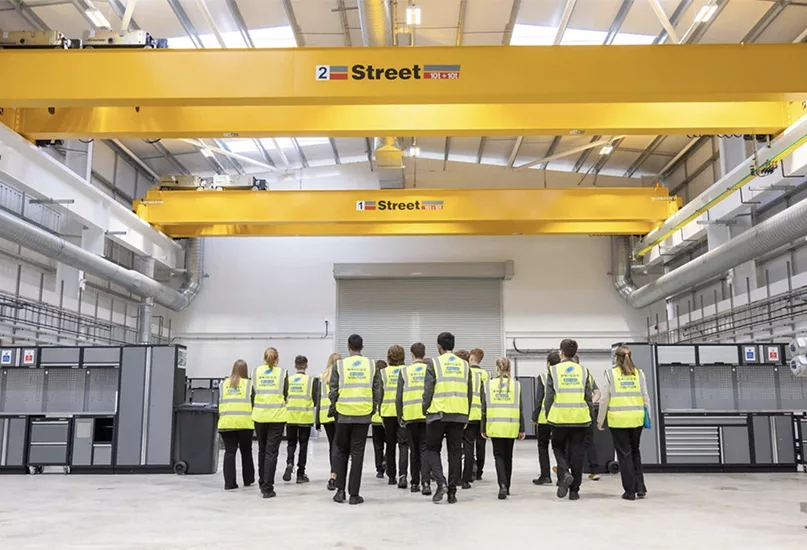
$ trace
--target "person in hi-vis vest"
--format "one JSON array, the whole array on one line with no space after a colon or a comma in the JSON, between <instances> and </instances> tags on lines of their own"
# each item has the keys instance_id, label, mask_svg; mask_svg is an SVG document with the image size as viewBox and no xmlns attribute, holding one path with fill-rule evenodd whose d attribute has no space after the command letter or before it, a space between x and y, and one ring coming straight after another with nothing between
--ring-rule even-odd
<instances>
[{"instance_id":1,"label":"person in hi-vis vest","mask_svg":"<svg viewBox=\"0 0 807 550\"><path fill-rule=\"evenodd\" d=\"M374 460L377 478L382 480L385 476L386 468L385 448L386 442L386 435L379 407L374 413L371 418L371 429L370 427L374 453ZM376 360L375 363L375 377L388 366L387 362L383 360Z\"/></svg>"},{"instance_id":2,"label":"person in hi-vis vest","mask_svg":"<svg viewBox=\"0 0 807 550\"><path fill-rule=\"evenodd\" d=\"M548 424L553 427L552 444L558 467L558 483L557 496L562 499L568 494L570 500L578 500L582 476L586 433L591 425L591 408L593 400L592 378L586 368L571 360L577 353L578 345L574 340L564 339L560 345L561 362L551 367L547 379L545 403Z\"/></svg>"},{"instance_id":3,"label":"person in hi-vis vest","mask_svg":"<svg viewBox=\"0 0 807 550\"><path fill-rule=\"evenodd\" d=\"M532 421L536 426L536 434L538 449L540 472L538 478L533 479L533 483L537 485L552 485L550 467L549 446L552 434L552 427L548 424L545 406L545 400L548 375L552 366L556 365L561 362L560 352L556 350L552 350L547 355L547 367L545 372L539 375L537 379L535 403L536 407L532 416Z\"/></svg>"},{"instance_id":4,"label":"person in hi-vis vest","mask_svg":"<svg viewBox=\"0 0 807 550\"><path fill-rule=\"evenodd\" d=\"M628 500L645 498L647 491L644 480L640 449L641 436L645 422L645 416L650 410L650 400L644 373L633 364L630 348L623 346L616 349L614 355L615 365L612 369L605 371L605 383L601 398L597 422L599 430L603 430L606 419L614 443L624 491L622 498Z\"/></svg>"},{"instance_id":5,"label":"person in hi-vis vest","mask_svg":"<svg viewBox=\"0 0 807 550\"><path fill-rule=\"evenodd\" d=\"M390 485L397 484L398 488L406 489L408 485L407 478L407 472L409 459L408 438L405 427L399 423L397 410L396 399L399 378L405 361L405 352L401 346L393 345L388 349L387 358L388 366L377 372L381 384L383 397L380 412L383 422L386 440L386 472ZM396 446L398 451L398 461L396 469Z\"/></svg>"},{"instance_id":6,"label":"person in hi-vis vest","mask_svg":"<svg viewBox=\"0 0 807 550\"><path fill-rule=\"evenodd\" d=\"M332 499L339 504L346 501L346 484L350 496L349 503L353 505L363 503L364 499L359 495L364 456L368 429L373 414L381 404L381 388L374 374L374 367L371 360L361 355L363 347L363 339L359 334L353 334L347 340L349 356L337 362L330 380L330 405L329 415L336 418L337 423L334 456L334 468L337 474L336 481L337 492ZM350 457L350 478L347 484L348 458Z\"/></svg>"},{"instance_id":7,"label":"person in hi-vis vest","mask_svg":"<svg viewBox=\"0 0 807 550\"><path fill-rule=\"evenodd\" d=\"M283 475L283 481L291 481L296 450L299 443L300 453L297 466L296 483L309 483L306 470L308 447L312 427L316 422L316 414L320 393L318 378L307 375L308 360L305 356L299 355L295 359L295 373L289 376L286 434L287 438L287 457L286 468Z\"/></svg>"},{"instance_id":8,"label":"person in hi-vis vest","mask_svg":"<svg viewBox=\"0 0 807 550\"><path fill-rule=\"evenodd\" d=\"M224 444L225 450L223 462L223 469L225 485L225 490L237 489L235 458L238 449L241 454L243 483L246 488L255 482L255 472L252 453L252 437L254 425L252 418L252 385L248 375L247 363L239 359L234 363L230 377L223 380L219 385L218 430Z\"/></svg>"},{"instance_id":9,"label":"person in hi-vis vest","mask_svg":"<svg viewBox=\"0 0 807 550\"><path fill-rule=\"evenodd\" d=\"M425 451L425 433L426 425L423 410L423 393L425 385L425 377L426 365L424 344L418 342L411 345L410 350L412 364L403 368L398 381L396 400L396 407L399 425L405 426L408 439L408 447L410 455L411 481L411 492L415 493L419 491L425 496L431 495L430 476L426 461L422 459Z\"/></svg>"},{"instance_id":10,"label":"person in hi-vis vest","mask_svg":"<svg viewBox=\"0 0 807 550\"><path fill-rule=\"evenodd\" d=\"M437 338L439 357L428 362L424 381L423 410L427 422L425 458L432 476L437 483L437 488L432 498L433 502L438 503L447 495L449 504L457 503L456 490L461 480L462 466L462 436L464 427L468 421L473 392L472 378L468 363L453 353L455 342L453 334L444 331ZM442 440L445 435L447 443L449 473L447 481L443 471L441 456Z\"/></svg>"},{"instance_id":11,"label":"person in hi-vis vest","mask_svg":"<svg viewBox=\"0 0 807 550\"><path fill-rule=\"evenodd\" d=\"M330 405L330 380L334 364L341 359L340 353L332 353L327 360L325 371L321 374L319 383L320 387L320 399L318 404L317 419L317 429L319 430L324 426L328 441L328 452L330 468L330 476L327 485L327 489L331 491L336 490L336 474L334 469L333 456L333 450L336 426L334 417L328 416Z\"/></svg>"},{"instance_id":12,"label":"person in hi-vis vest","mask_svg":"<svg viewBox=\"0 0 807 550\"><path fill-rule=\"evenodd\" d=\"M463 448L464 462L462 478L462 489L471 489L471 482L482 479L483 470L485 461L486 439L481 436L481 394L488 379L488 372L479 366L484 356L484 350L475 347L468 355L474 393L469 416L469 421L463 432Z\"/></svg>"},{"instance_id":13,"label":"person in hi-vis vest","mask_svg":"<svg viewBox=\"0 0 807 550\"><path fill-rule=\"evenodd\" d=\"M286 407L288 392L288 379L286 370L278 366L279 358L277 350L271 346L264 351L264 363L256 368L252 376L253 402L252 420L253 418L259 446L259 484L263 498L275 498L274 484L279 451L287 415Z\"/></svg>"},{"instance_id":14,"label":"person in hi-vis vest","mask_svg":"<svg viewBox=\"0 0 807 550\"><path fill-rule=\"evenodd\" d=\"M500 356L496 361L496 374L494 378L485 381L481 397L481 427L483 437L491 439L499 488L498 499L503 500L509 496L512 476L513 450L515 439L523 440L525 436L525 426L522 408L521 384L513 379L510 360Z\"/></svg>"}]
</instances>

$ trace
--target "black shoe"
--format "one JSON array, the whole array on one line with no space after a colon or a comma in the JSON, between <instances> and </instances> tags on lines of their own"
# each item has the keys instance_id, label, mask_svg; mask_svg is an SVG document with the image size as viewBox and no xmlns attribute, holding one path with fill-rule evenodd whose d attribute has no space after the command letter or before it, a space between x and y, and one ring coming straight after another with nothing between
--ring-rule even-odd
<instances>
[{"instance_id":1,"label":"black shoe","mask_svg":"<svg viewBox=\"0 0 807 550\"><path fill-rule=\"evenodd\" d=\"M481 481L482 479L482 472L477 472L475 478L477 481Z\"/></svg>"},{"instance_id":2,"label":"black shoe","mask_svg":"<svg viewBox=\"0 0 807 550\"><path fill-rule=\"evenodd\" d=\"M565 498L569 492L570 485L574 482L574 478L571 473L567 473L558 481L557 498Z\"/></svg>"},{"instance_id":3,"label":"black shoe","mask_svg":"<svg viewBox=\"0 0 807 550\"><path fill-rule=\"evenodd\" d=\"M253 482L245 483L244 482L244 487L249 487L253 485L254 484L254 480Z\"/></svg>"},{"instance_id":4,"label":"black shoe","mask_svg":"<svg viewBox=\"0 0 807 550\"><path fill-rule=\"evenodd\" d=\"M333 501L339 503L344 503L346 499L345 491L343 490L337 490L333 498Z\"/></svg>"},{"instance_id":5,"label":"black shoe","mask_svg":"<svg viewBox=\"0 0 807 550\"><path fill-rule=\"evenodd\" d=\"M350 496L349 500L349 504L352 505L357 505L363 503L364 501L363 497L357 495L355 496Z\"/></svg>"},{"instance_id":6,"label":"black shoe","mask_svg":"<svg viewBox=\"0 0 807 550\"><path fill-rule=\"evenodd\" d=\"M444 486L438 486L433 497L432 498L433 502L437 503L441 501L445 497L448 492L448 489Z\"/></svg>"},{"instance_id":7,"label":"black shoe","mask_svg":"<svg viewBox=\"0 0 807 550\"><path fill-rule=\"evenodd\" d=\"M416 483L412 483L411 486L410 490L412 493L416 493L420 491L420 488L418 484Z\"/></svg>"},{"instance_id":8,"label":"black shoe","mask_svg":"<svg viewBox=\"0 0 807 550\"><path fill-rule=\"evenodd\" d=\"M507 495L510 496L510 490L508 486L507 489Z\"/></svg>"},{"instance_id":9,"label":"black shoe","mask_svg":"<svg viewBox=\"0 0 807 550\"><path fill-rule=\"evenodd\" d=\"M398 480L398 484L397 484L399 489L406 489L408 485L407 478L404 474L403 476L399 476Z\"/></svg>"},{"instance_id":10,"label":"black shoe","mask_svg":"<svg viewBox=\"0 0 807 550\"><path fill-rule=\"evenodd\" d=\"M432 493L432 491L429 483L424 483L422 486L421 490L421 494L425 496L430 496Z\"/></svg>"},{"instance_id":11,"label":"black shoe","mask_svg":"<svg viewBox=\"0 0 807 550\"><path fill-rule=\"evenodd\" d=\"M457 497L455 492L451 492L448 494L448 498L447 500L449 504L453 504L457 502Z\"/></svg>"},{"instance_id":12,"label":"black shoe","mask_svg":"<svg viewBox=\"0 0 807 550\"><path fill-rule=\"evenodd\" d=\"M304 474L299 474L299 471L296 479L296 483L299 484L303 483L307 483L310 481L308 476Z\"/></svg>"},{"instance_id":13,"label":"black shoe","mask_svg":"<svg viewBox=\"0 0 807 550\"><path fill-rule=\"evenodd\" d=\"M624 493L623 494L621 498L625 500L631 501L635 501L636 499L636 494L632 493L626 493L628 492Z\"/></svg>"},{"instance_id":14,"label":"black shoe","mask_svg":"<svg viewBox=\"0 0 807 550\"><path fill-rule=\"evenodd\" d=\"M379 479L383 479L385 476L384 472L382 471L378 471L376 477Z\"/></svg>"},{"instance_id":15,"label":"black shoe","mask_svg":"<svg viewBox=\"0 0 807 550\"><path fill-rule=\"evenodd\" d=\"M579 492L577 491L570 491L569 494L569 500L574 501L576 501L580 499Z\"/></svg>"},{"instance_id":16,"label":"black shoe","mask_svg":"<svg viewBox=\"0 0 807 550\"><path fill-rule=\"evenodd\" d=\"M394 477L390 477L388 480L388 485L396 485L397 483L396 479Z\"/></svg>"},{"instance_id":17,"label":"black shoe","mask_svg":"<svg viewBox=\"0 0 807 550\"><path fill-rule=\"evenodd\" d=\"M503 485L501 485L498 494L498 499L501 500L505 500L507 497L508 492L506 487Z\"/></svg>"},{"instance_id":18,"label":"black shoe","mask_svg":"<svg viewBox=\"0 0 807 550\"><path fill-rule=\"evenodd\" d=\"M645 491L639 491L635 494L638 499L642 499L646 498L647 494L647 492Z\"/></svg>"},{"instance_id":19,"label":"black shoe","mask_svg":"<svg viewBox=\"0 0 807 550\"><path fill-rule=\"evenodd\" d=\"M462 489L469 489L472 487L470 483L466 481L465 480L462 484Z\"/></svg>"},{"instance_id":20,"label":"black shoe","mask_svg":"<svg viewBox=\"0 0 807 550\"><path fill-rule=\"evenodd\" d=\"M282 477L283 481L289 482L291 480L293 469L293 465L287 465L285 469L284 473Z\"/></svg>"},{"instance_id":21,"label":"black shoe","mask_svg":"<svg viewBox=\"0 0 807 550\"><path fill-rule=\"evenodd\" d=\"M276 492L272 489L270 489L270 490L262 492L262 498L271 498L276 497Z\"/></svg>"},{"instance_id":22,"label":"black shoe","mask_svg":"<svg viewBox=\"0 0 807 550\"><path fill-rule=\"evenodd\" d=\"M532 483L536 485L550 485L553 483L552 482L551 478L547 477L539 477L537 478L532 480Z\"/></svg>"},{"instance_id":23,"label":"black shoe","mask_svg":"<svg viewBox=\"0 0 807 550\"><path fill-rule=\"evenodd\" d=\"M327 484L327 488L329 491L333 491L336 490L335 479L332 478L328 480Z\"/></svg>"},{"instance_id":24,"label":"black shoe","mask_svg":"<svg viewBox=\"0 0 807 550\"><path fill-rule=\"evenodd\" d=\"M237 485L230 487L225 487L225 489L226 491L238 489L240 487Z\"/></svg>"}]
</instances>

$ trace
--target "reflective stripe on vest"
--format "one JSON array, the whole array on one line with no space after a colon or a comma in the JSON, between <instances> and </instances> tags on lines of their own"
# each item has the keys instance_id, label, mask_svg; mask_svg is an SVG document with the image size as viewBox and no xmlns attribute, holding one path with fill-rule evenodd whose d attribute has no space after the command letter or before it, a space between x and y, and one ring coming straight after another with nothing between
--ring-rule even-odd
<instances>
[{"instance_id":1,"label":"reflective stripe on vest","mask_svg":"<svg viewBox=\"0 0 807 550\"><path fill-rule=\"evenodd\" d=\"M548 377L547 373L542 373L540 377L544 388L542 400L540 406L538 421L539 424L547 424L547 419L545 407L546 394L547 390L547 383Z\"/></svg>"},{"instance_id":2,"label":"reflective stripe on vest","mask_svg":"<svg viewBox=\"0 0 807 550\"><path fill-rule=\"evenodd\" d=\"M229 430L246 429L250 430L254 428L254 424L251 417L252 411L251 397L252 385L250 379L241 379L238 387L231 387L229 378L221 382L219 389L220 395L218 409L219 413L218 430Z\"/></svg>"},{"instance_id":3,"label":"reflective stripe on vest","mask_svg":"<svg viewBox=\"0 0 807 550\"><path fill-rule=\"evenodd\" d=\"M470 414L469 415L469 421L481 421L481 392L484 391L484 384L489 380L488 372L479 367L471 367L470 371L473 378L473 390Z\"/></svg>"},{"instance_id":4,"label":"reflective stripe on vest","mask_svg":"<svg viewBox=\"0 0 807 550\"><path fill-rule=\"evenodd\" d=\"M286 370L276 366L272 367L261 365L254 370L252 381L254 386L255 396L252 418L255 422L266 423L285 423L287 418L286 401L284 395L284 386L287 375Z\"/></svg>"},{"instance_id":5,"label":"reflective stripe on vest","mask_svg":"<svg viewBox=\"0 0 807 550\"><path fill-rule=\"evenodd\" d=\"M485 382L486 408L486 424L483 430L487 437L516 439L519 433L521 408L520 397L520 383L513 380L502 380L495 378ZM500 383L502 383L502 387L500 391Z\"/></svg>"},{"instance_id":6,"label":"reflective stripe on vest","mask_svg":"<svg viewBox=\"0 0 807 550\"><path fill-rule=\"evenodd\" d=\"M366 416L373 413L373 366L371 361L365 357L356 355L336 362L339 379L338 397L336 407L338 414L348 416Z\"/></svg>"},{"instance_id":7,"label":"reflective stripe on vest","mask_svg":"<svg viewBox=\"0 0 807 550\"><path fill-rule=\"evenodd\" d=\"M589 407L585 400L585 391L588 380L588 371L580 365L571 361L564 361L551 367L551 371L553 378L553 384L555 392L554 400L547 419L549 424L568 425L590 424L591 420L591 415Z\"/></svg>"},{"instance_id":8,"label":"reflective stripe on vest","mask_svg":"<svg viewBox=\"0 0 807 550\"><path fill-rule=\"evenodd\" d=\"M425 381L426 363L418 362L406 367L401 374L404 380L404 384L402 397L403 403L402 417L405 422L417 421L426 419L423 413L423 396Z\"/></svg>"},{"instance_id":9,"label":"reflective stripe on vest","mask_svg":"<svg viewBox=\"0 0 807 550\"><path fill-rule=\"evenodd\" d=\"M320 380L320 387L319 420L320 424L332 423L336 420L332 417L328 416L328 412L330 408L331 403L329 395L330 391L329 380L327 384L321 377Z\"/></svg>"},{"instance_id":10,"label":"reflective stripe on vest","mask_svg":"<svg viewBox=\"0 0 807 550\"><path fill-rule=\"evenodd\" d=\"M644 425L645 408L642 387L642 380L643 374L638 370L632 375L624 375L620 367L614 367L611 372L612 380L610 397L607 414L609 428L636 428Z\"/></svg>"},{"instance_id":11,"label":"reflective stripe on vest","mask_svg":"<svg viewBox=\"0 0 807 550\"><path fill-rule=\"evenodd\" d=\"M451 352L442 355L434 360L436 380L431 404L427 412L431 414L440 413L469 415L470 405L468 398L469 364Z\"/></svg>"},{"instance_id":12,"label":"reflective stripe on vest","mask_svg":"<svg viewBox=\"0 0 807 550\"><path fill-rule=\"evenodd\" d=\"M401 374L402 366L389 366L381 370L381 376L384 390L382 403L380 413L381 417L397 417L396 405L396 401L398 381Z\"/></svg>"},{"instance_id":13,"label":"reflective stripe on vest","mask_svg":"<svg viewBox=\"0 0 807 550\"><path fill-rule=\"evenodd\" d=\"M298 372L289 377L289 385L287 401L287 423L298 425L313 425L315 418L315 409L313 397L313 383L314 379L306 374Z\"/></svg>"}]
</instances>

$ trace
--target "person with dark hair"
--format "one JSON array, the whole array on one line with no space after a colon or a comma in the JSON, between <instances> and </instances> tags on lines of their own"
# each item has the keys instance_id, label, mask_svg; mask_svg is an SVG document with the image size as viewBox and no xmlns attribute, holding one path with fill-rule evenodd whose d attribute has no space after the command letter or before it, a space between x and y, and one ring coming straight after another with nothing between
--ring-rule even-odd
<instances>
[{"instance_id":1,"label":"person with dark hair","mask_svg":"<svg viewBox=\"0 0 807 550\"><path fill-rule=\"evenodd\" d=\"M237 489L235 457L240 448L243 481L246 488L255 482L255 471L252 452L252 437L254 425L252 418L252 383L249 378L247 363L240 359L234 362L231 375L219 384L220 399L218 408L219 416L217 427L225 448L223 467L225 490Z\"/></svg>"},{"instance_id":2,"label":"person with dark hair","mask_svg":"<svg viewBox=\"0 0 807 550\"><path fill-rule=\"evenodd\" d=\"M469 362L470 358L470 352L467 350L462 349L464 350L459 350L455 352L455 355L461 359L467 362Z\"/></svg>"},{"instance_id":3,"label":"person with dark hair","mask_svg":"<svg viewBox=\"0 0 807 550\"><path fill-rule=\"evenodd\" d=\"M532 420L536 427L540 472L538 478L532 480L535 485L552 485L550 469L549 446L552 434L552 429L547 420L545 405L545 400L548 375L552 366L556 365L561 362L560 354L558 350L553 350L548 353L546 358L547 364L546 372L540 374L537 380L537 384L535 402L537 406L532 415Z\"/></svg>"},{"instance_id":4,"label":"person with dark hair","mask_svg":"<svg viewBox=\"0 0 807 550\"><path fill-rule=\"evenodd\" d=\"M579 492L581 483L585 446L585 435L591 424L592 387L590 374L587 369L571 360L577 354L578 345L574 340L564 339L560 345L561 362L551 367L547 379L545 405L548 424L553 427L552 444L558 466L558 480L557 498L564 498L568 494L570 500L579 500Z\"/></svg>"},{"instance_id":5,"label":"person with dark hair","mask_svg":"<svg viewBox=\"0 0 807 550\"><path fill-rule=\"evenodd\" d=\"M462 489L471 489L471 482L475 479L481 480L485 460L486 438L482 437L481 423L482 417L481 395L484 390L484 386L488 379L488 373L480 367L480 363L484 356L484 350L475 347L468 355L468 359L472 378L473 394L468 423L463 432L463 446L464 464L462 476ZM460 352L457 352L457 356L463 357Z\"/></svg>"},{"instance_id":6,"label":"person with dark hair","mask_svg":"<svg viewBox=\"0 0 807 550\"><path fill-rule=\"evenodd\" d=\"M316 421L316 413L320 396L319 379L306 374L308 363L306 356L298 355L295 359L295 374L289 377L286 432L287 440L287 463L282 479L287 482L291 481L294 465L294 459L298 443L300 448L300 454L297 466L296 483L308 483L309 479L305 472L307 462L308 446L312 426Z\"/></svg>"},{"instance_id":7,"label":"person with dark hair","mask_svg":"<svg viewBox=\"0 0 807 550\"><path fill-rule=\"evenodd\" d=\"M372 416L371 421L371 434L374 451L374 458L377 478L382 480L385 476L386 466L385 450L386 440L386 434L379 407ZM375 363L375 377L388 366L387 362L383 360L376 360Z\"/></svg>"},{"instance_id":8,"label":"person with dark hair","mask_svg":"<svg viewBox=\"0 0 807 550\"><path fill-rule=\"evenodd\" d=\"M337 423L334 456L334 469L336 473L336 493L333 498L336 503L343 503L346 499L345 491L347 482L348 456L351 461L348 491L350 496L349 503L355 505L363 503L364 499L359 495L367 432L373 414L381 404L381 386L374 382L374 369L371 360L361 355L363 348L363 340L360 335L354 334L348 338L348 346L349 357L338 361L332 373L330 383L330 404L329 416L335 417Z\"/></svg>"},{"instance_id":9,"label":"person with dark hair","mask_svg":"<svg viewBox=\"0 0 807 550\"><path fill-rule=\"evenodd\" d=\"M419 342L411 345L410 350L412 363L401 371L398 381L396 400L396 406L399 424L405 426L408 437L408 446L410 454L411 474L411 492L415 493L419 491L425 496L431 495L430 476L426 461L424 460L426 427L423 411L423 396L426 366L425 355L425 346Z\"/></svg>"},{"instance_id":10,"label":"person with dark hair","mask_svg":"<svg viewBox=\"0 0 807 550\"><path fill-rule=\"evenodd\" d=\"M450 505L457 502L456 491L461 479L462 469L462 440L463 428L468 421L473 395L473 380L468 363L453 353L455 339L452 333L442 332L437 339L439 357L428 362L424 378L423 412L427 422L426 445L426 457L429 469L437 483L437 488L432 500L436 503L441 501L447 494ZM448 482L444 475L440 454L444 434L447 441L449 471Z\"/></svg>"},{"instance_id":11,"label":"person with dark hair","mask_svg":"<svg viewBox=\"0 0 807 550\"><path fill-rule=\"evenodd\" d=\"M599 481L600 477L598 473L599 469L599 461L596 447L593 443L594 422L593 422L586 432L585 441L585 461L587 461L589 470L588 479L594 481ZM597 383L591 375L589 382L592 387L592 396L591 415L592 419L596 418L596 406L600 400L601 394ZM579 355L576 353L572 361L582 365Z\"/></svg>"},{"instance_id":12,"label":"person with dark hair","mask_svg":"<svg viewBox=\"0 0 807 550\"><path fill-rule=\"evenodd\" d=\"M405 361L405 351L400 345L393 345L388 350L387 355L388 367L377 373L381 384L383 398L380 411L384 427L386 439L386 472L390 485L396 485L401 489L406 489L408 485L406 472L408 468L409 459L408 438L406 430L403 425L399 423L396 401L397 391L400 374ZM398 452L398 462L396 470L396 444Z\"/></svg>"}]
</instances>

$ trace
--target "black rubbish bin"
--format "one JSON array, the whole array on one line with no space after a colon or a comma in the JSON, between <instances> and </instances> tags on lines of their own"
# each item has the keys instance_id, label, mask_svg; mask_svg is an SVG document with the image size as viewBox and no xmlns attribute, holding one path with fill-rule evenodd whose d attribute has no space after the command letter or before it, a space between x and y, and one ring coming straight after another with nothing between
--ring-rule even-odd
<instances>
[{"instance_id":1,"label":"black rubbish bin","mask_svg":"<svg viewBox=\"0 0 807 550\"><path fill-rule=\"evenodd\" d=\"M606 430L600 431L596 426L596 421L599 409L599 404L594 404L592 412L591 440L591 444L596 455L597 463L597 472L592 472L590 457L593 458L589 453L587 448L584 464L584 471L587 473L596 473L600 474L607 473L618 474L618 465L615 459L615 451L611 434L606 423Z\"/></svg>"},{"instance_id":2,"label":"black rubbish bin","mask_svg":"<svg viewBox=\"0 0 807 550\"><path fill-rule=\"evenodd\" d=\"M179 405L176 409L176 416L175 431L176 429L174 472L180 475L191 474L215 474L218 468L218 407L207 403L187 404Z\"/></svg>"}]
</instances>

